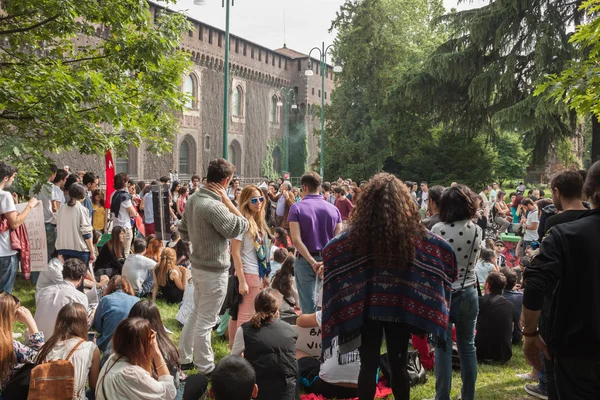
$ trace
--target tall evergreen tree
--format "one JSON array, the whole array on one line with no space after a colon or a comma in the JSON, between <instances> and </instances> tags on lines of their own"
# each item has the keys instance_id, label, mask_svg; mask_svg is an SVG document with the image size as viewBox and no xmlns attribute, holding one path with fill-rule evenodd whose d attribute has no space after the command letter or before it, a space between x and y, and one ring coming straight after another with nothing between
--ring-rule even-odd
<instances>
[{"instance_id":1,"label":"tall evergreen tree","mask_svg":"<svg viewBox=\"0 0 600 400\"><path fill-rule=\"evenodd\" d=\"M480 8L448 14L440 20L450 28L450 38L431 55L422 72L414 76L406 90L418 103L431 107L439 121L444 122L447 127L470 137L483 134L491 136L504 131L519 132L533 149L533 162L538 163L543 161L551 143L574 132L576 116L561 104L555 104L533 94L536 85L542 82L545 76L563 70L574 54L574 49L569 40L569 28L583 20L585 14L578 8L584 0L495 0Z\"/></svg>"}]
</instances>

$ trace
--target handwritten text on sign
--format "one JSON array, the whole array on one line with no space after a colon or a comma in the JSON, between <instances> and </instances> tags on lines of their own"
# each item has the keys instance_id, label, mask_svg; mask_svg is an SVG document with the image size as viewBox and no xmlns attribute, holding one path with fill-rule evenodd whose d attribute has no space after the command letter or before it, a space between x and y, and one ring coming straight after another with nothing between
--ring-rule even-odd
<instances>
[{"instance_id":1,"label":"handwritten text on sign","mask_svg":"<svg viewBox=\"0 0 600 400\"><path fill-rule=\"evenodd\" d=\"M30 243L31 263L31 271L47 271L48 267L47 252L47 243L42 203L40 202L36 207L32 209L24 223L28 233ZM17 212L22 213L28 203L21 203L16 205Z\"/></svg>"},{"instance_id":2,"label":"handwritten text on sign","mask_svg":"<svg viewBox=\"0 0 600 400\"><path fill-rule=\"evenodd\" d=\"M298 334L296 349L301 351L313 357L320 357L322 344L321 329L319 328L306 328L295 326Z\"/></svg>"}]
</instances>

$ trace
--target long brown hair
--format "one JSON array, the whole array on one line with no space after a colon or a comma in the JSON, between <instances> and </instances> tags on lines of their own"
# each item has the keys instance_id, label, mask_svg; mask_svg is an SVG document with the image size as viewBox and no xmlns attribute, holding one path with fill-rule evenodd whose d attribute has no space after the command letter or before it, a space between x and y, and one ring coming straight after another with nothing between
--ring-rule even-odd
<instances>
[{"instance_id":1,"label":"long brown hair","mask_svg":"<svg viewBox=\"0 0 600 400\"><path fill-rule=\"evenodd\" d=\"M293 298L293 292L294 270L295 263L296 259L293 255L289 255L282 264L281 268L276 273L273 279L271 284L272 288L278 290L285 298L289 299Z\"/></svg>"},{"instance_id":2,"label":"long brown hair","mask_svg":"<svg viewBox=\"0 0 600 400\"><path fill-rule=\"evenodd\" d=\"M239 207L240 213L247 219L249 224L248 231L249 234L253 239L257 237L259 233L270 235L270 230L266 222L266 199L259 213L253 214L249 207L251 200L254 196L253 195L254 191L258 191L260 193L259 197L264 197L263 193L259 187L255 185L247 185L242 191L239 201L240 202Z\"/></svg>"},{"instance_id":3,"label":"long brown hair","mask_svg":"<svg viewBox=\"0 0 600 400\"><path fill-rule=\"evenodd\" d=\"M380 266L403 268L414 258L416 242L423 237L425 231L417 207L406 186L396 177L387 173L379 173L372 178L358 197L355 203L355 207L350 219L349 228L349 239L356 254L360 256L369 256Z\"/></svg>"},{"instance_id":4,"label":"long brown hair","mask_svg":"<svg viewBox=\"0 0 600 400\"><path fill-rule=\"evenodd\" d=\"M156 340L167 364L170 370L172 370L179 367L179 354L177 348L170 339L166 331L160 315L160 311L156 304L151 299L142 299L131 308L128 318L138 317L148 320L152 328L157 334Z\"/></svg>"},{"instance_id":5,"label":"long brown hair","mask_svg":"<svg viewBox=\"0 0 600 400\"><path fill-rule=\"evenodd\" d=\"M87 316L87 310L81 303L70 303L62 307L57 316L55 328L53 334L40 350L36 358L36 363L39 364L43 363L50 352L59 342L74 338L79 338L87 341Z\"/></svg>"},{"instance_id":6,"label":"long brown hair","mask_svg":"<svg viewBox=\"0 0 600 400\"><path fill-rule=\"evenodd\" d=\"M167 277L171 270L176 268L177 259L175 250L169 247L168 247L163 250L158 263L155 267L154 270L156 277L157 283L160 287L167 285Z\"/></svg>"},{"instance_id":7,"label":"long brown hair","mask_svg":"<svg viewBox=\"0 0 600 400\"><path fill-rule=\"evenodd\" d=\"M114 353L128 358L130 364L140 367L150 373L152 372L151 341L152 329L149 321L142 318L135 317L133 318L128 318L120 322L113 335L112 341Z\"/></svg>"},{"instance_id":8,"label":"long brown hair","mask_svg":"<svg viewBox=\"0 0 600 400\"><path fill-rule=\"evenodd\" d=\"M103 296L106 296L115 292L121 290L125 293L133 296L135 293L132 286L127 277L120 275L114 275L110 280L104 291Z\"/></svg>"},{"instance_id":9,"label":"long brown hair","mask_svg":"<svg viewBox=\"0 0 600 400\"><path fill-rule=\"evenodd\" d=\"M161 251L163 247L163 241L157 238L153 238L149 243L144 254L145 257L150 258L156 261L158 261L161 255Z\"/></svg>"},{"instance_id":10,"label":"long brown hair","mask_svg":"<svg viewBox=\"0 0 600 400\"><path fill-rule=\"evenodd\" d=\"M283 300L281 293L272 288L266 288L259 292L255 299L254 305L255 309L255 313L250 320L252 326L258 329L264 325L273 321Z\"/></svg>"},{"instance_id":11,"label":"long brown hair","mask_svg":"<svg viewBox=\"0 0 600 400\"><path fill-rule=\"evenodd\" d=\"M5 292L0 294L0 377L7 377L9 373L10 367L16 361L14 353L12 331L12 326L14 322L16 311L20 304L10 293Z\"/></svg>"},{"instance_id":12,"label":"long brown hair","mask_svg":"<svg viewBox=\"0 0 600 400\"><path fill-rule=\"evenodd\" d=\"M117 256L117 258L122 258L124 255L124 244L121 242L120 237L121 232L123 232L123 228L119 226L114 226L111 232L111 238L106 244L111 252Z\"/></svg>"}]
</instances>

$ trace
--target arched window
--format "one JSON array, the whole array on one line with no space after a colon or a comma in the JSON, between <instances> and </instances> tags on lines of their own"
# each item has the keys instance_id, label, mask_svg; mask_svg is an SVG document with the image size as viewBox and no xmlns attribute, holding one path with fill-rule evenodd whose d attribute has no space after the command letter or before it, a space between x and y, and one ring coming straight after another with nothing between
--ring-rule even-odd
<instances>
[{"instance_id":1,"label":"arched window","mask_svg":"<svg viewBox=\"0 0 600 400\"><path fill-rule=\"evenodd\" d=\"M228 150L228 159L231 163L235 165L236 171L239 175L242 175L242 151L240 143L236 140L233 140L230 144Z\"/></svg>"},{"instance_id":2,"label":"arched window","mask_svg":"<svg viewBox=\"0 0 600 400\"><path fill-rule=\"evenodd\" d=\"M273 170L278 173L281 173L282 166L281 164L281 160L282 156L280 148L278 147L279 146L275 147L272 153L273 163Z\"/></svg>"},{"instance_id":3,"label":"arched window","mask_svg":"<svg viewBox=\"0 0 600 400\"><path fill-rule=\"evenodd\" d=\"M179 166L178 170L179 174L186 175L190 175L194 169L195 171L195 163L196 148L194 139L188 135L180 142L179 155Z\"/></svg>"},{"instance_id":4,"label":"arched window","mask_svg":"<svg viewBox=\"0 0 600 400\"><path fill-rule=\"evenodd\" d=\"M192 73L186 77L184 84L184 92L188 97L186 105L188 109L197 109L198 102L197 87L198 87L196 78Z\"/></svg>"},{"instance_id":5,"label":"arched window","mask_svg":"<svg viewBox=\"0 0 600 400\"><path fill-rule=\"evenodd\" d=\"M277 122L278 109L277 105L278 101L277 95L273 95L271 99L270 110L270 122L275 123Z\"/></svg>"},{"instance_id":6,"label":"arched window","mask_svg":"<svg viewBox=\"0 0 600 400\"><path fill-rule=\"evenodd\" d=\"M233 116L238 117L242 117L243 115L243 91L241 87L237 86L234 91L233 96L233 108L232 110Z\"/></svg>"}]
</instances>

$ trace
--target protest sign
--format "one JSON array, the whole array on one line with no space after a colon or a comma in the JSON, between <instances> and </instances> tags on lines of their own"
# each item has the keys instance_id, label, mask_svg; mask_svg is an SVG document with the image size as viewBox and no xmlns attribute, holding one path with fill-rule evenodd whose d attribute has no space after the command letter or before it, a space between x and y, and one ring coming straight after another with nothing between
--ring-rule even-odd
<instances>
[{"instance_id":1,"label":"protest sign","mask_svg":"<svg viewBox=\"0 0 600 400\"><path fill-rule=\"evenodd\" d=\"M47 245L44 216L41 201L37 206L32 209L24 223L28 233L30 244L30 256L31 270L32 272L36 271L40 272L48 270ZM21 203L16 205L17 212L22 213L28 203Z\"/></svg>"},{"instance_id":2,"label":"protest sign","mask_svg":"<svg viewBox=\"0 0 600 400\"><path fill-rule=\"evenodd\" d=\"M301 351L313 357L317 358L321 356L322 341L321 332L321 328L316 327L312 328L308 328L300 327L296 325L295 327L297 331L298 337L296 347L296 349Z\"/></svg>"}]
</instances>

